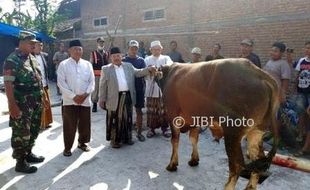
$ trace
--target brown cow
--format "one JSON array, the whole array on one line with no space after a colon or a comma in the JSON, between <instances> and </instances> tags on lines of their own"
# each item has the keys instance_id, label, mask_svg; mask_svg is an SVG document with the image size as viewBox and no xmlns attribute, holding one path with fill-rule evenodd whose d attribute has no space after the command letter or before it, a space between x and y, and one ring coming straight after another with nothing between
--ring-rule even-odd
<instances>
[{"instance_id":1,"label":"brown cow","mask_svg":"<svg viewBox=\"0 0 310 190\"><path fill-rule=\"evenodd\" d=\"M172 137L171 141L173 148L171 160L166 169L170 171L176 171L178 164L178 148L180 132L185 132L190 130L190 138L193 148L191 159L188 163L191 167L199 165L199 158L197 146L199 131L199 127L190 127L194 124L193 117L203 116L209 118L213 117L213 127L209 127L217 140L224 135L225 147L229 162L229 177L228 182L224 185L226 190L234 189L239 176L243 169L250 172L250 179L246 189L256 189L257 183L259 179L259 174L269 168L272 158L276 151L278 132L276 120L276 114L278 107L278 90L276 82L266 73L245 59L225 59L208 62L204 62L193 64L182 64L176 63L162 67L162 78L157 81L163 91L164 102L167 113L167 118L170 123L172 133ZM274 146L266 157L262 147L262 138L265 131L269 127L274 134ZM249 158L252 162L246 165L242 154L241 141L245 136L247 139L247 149ZM245 119L255 121L239 127L235 124L222 122L224 117L236 120Z\"/></svg>"}]
</instances>

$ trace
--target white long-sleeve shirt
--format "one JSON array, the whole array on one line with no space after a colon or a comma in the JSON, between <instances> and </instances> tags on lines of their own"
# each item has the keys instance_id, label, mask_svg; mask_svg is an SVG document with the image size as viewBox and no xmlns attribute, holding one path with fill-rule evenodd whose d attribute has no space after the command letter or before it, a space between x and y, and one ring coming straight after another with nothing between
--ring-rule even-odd
<instances>
[{"instance_id":1,"label":"white long-sleeve shirt","mask_svg":"<svg viewBox=\"0 0 310 190\"><path fill-rule=\"evenodd\" d=\"M157 98L162 96L162 94L161 90L157 84L154 80L154 77L148 76L146 78L145 76L146 85L145 96L148 97L153 97ZM168 64L172 64L173 62L170 57L165 55L160 55L158 58L152 55L144 59L147 67L150 66L154 66L157 68L158 68L163 65Z\"/></svg>"},{"instance_id":2,"label":"white long-sleeve shirt","mask_svg":"<svg viewBox=\"0 0 310 190\"><path fill-rule=\"evenodd\" d=\"M77 62L71 57L61 62L58 68L57 73L57 84L61 91L63 100L63 105L78 105L72 99L77 95L81 95L85 93L90 94L94 90L94 76L92 66L90 62L86 60L81 59ZM81 105L87 107L91 106L91 100L89 95Z\"/></svg>"},{"instance_id":3,"label":"white long-sleeve shirt","mask_svg":"<svg viewBox=\"0 0 310 190\"><path fill-rule=\"evenodd\" d=\"M43 87L46 87L47 85L47 76L45 76L46 71L45 70L46 65L44 67L44 64L46 64L45 61L42 59L44 59L40 53L39 55L35 55L35 57L37 61L38 62L42 77L41 76L42 80Z\"/></svg>"}]
</instances>

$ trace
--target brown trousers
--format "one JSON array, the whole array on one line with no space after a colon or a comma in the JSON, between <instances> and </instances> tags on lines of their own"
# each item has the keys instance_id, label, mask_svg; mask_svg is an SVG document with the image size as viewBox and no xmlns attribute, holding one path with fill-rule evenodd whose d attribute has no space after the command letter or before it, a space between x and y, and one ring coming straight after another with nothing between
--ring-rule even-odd
<instances>
[{"instance_id":1,"label":"brown trousers","mask_svg":"<svg viewBox=\"0 0 310 190\"><path fill-rule=\"evenodd\" d=\"M72 147L75 137L76 131L78 128L78 135L79 133L78 142L81 143L88 143L90 140L91 132L90 128L91 124L91 118L90 107L78 106L72 105L68 105L70 106L62 106L63 128L64 141L65 151L70 151Z\"/></svg>"},{"instance_id":2,"label":"brown trousers","mask_svg":"<svg viewBox=\"0 0 310 190\"><path fill-rule=\"evenodd\" d=\"M43 108L41 119L41 129L43 129L47 128L47 126L51 124L52 123L53 123L51 107L49 95L48 91L48 87L44 87L43 100L44 105Z\"/></svg>"}]
</instances>

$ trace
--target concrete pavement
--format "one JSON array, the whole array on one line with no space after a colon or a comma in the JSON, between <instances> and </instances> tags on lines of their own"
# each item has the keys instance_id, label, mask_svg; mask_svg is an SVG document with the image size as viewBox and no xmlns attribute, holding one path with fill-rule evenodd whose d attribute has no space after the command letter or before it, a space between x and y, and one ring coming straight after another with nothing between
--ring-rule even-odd
<instances>
[{"instance_id":1,"label":"concrete pavement","mask_svg":"<svg viewBox=\"0 0 310 190\"><path fill-rule=\"evenodd\" d=\"M186 134L181 135L179 154L179 166L177 172L171 173L164 169L170 161L171 149L170 140L158 135L152 139L148 139L144 142L139 142L134 138L135 144L132 146L124 146L120 149L112 149L109 144L105 139L105 111L99 110L99 112L92 114L92 138L90 144L92 148L91 152L85 153L76 148L78 143L75 141L72 157L65 157L62 155L63 147L63 139L61 113L60 107L57 106L52 108L54 121L51 128L41 133L37 141L34 151L37 154L44 155L47 159L42 163L36 165L40 168L37 173L28 175L23 175L14 171L15 161L11 158L12 151L10 144L11 129L8 126L8 115L0 116L0 189L15 189L22 190L26 189L37 190L42 190L47 189L54 190L65 189L80 190L94 189L103 190L107 189L118 190L124 189L131 190L158 190L182 189L199 190L203 189L212 190L222 190L228 176L228 168L227 157L224 149L223 140L218 144L214 142L208 130L200 136L199 144L200 166L193 168L187 165L191 152L191 145ZM273 174L257 187L262 190L292 189L297 190L303 190L310 189L310 175L307 173L272 165L270 171ZM244 189L248 180L240 177L236 189ZM53 104L59 102L59 97L54 96L52 91Z\"/></svg>"}]
</instances>

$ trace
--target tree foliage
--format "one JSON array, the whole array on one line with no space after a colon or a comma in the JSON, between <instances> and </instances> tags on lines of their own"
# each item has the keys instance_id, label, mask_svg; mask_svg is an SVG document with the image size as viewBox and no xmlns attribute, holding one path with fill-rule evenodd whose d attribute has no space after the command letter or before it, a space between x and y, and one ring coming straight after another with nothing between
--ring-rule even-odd
<instances>
[{"instance_id":1,"label":"tree foliage","mask_svg":"<svg viewBox=\"0 0 310 190\"><path fill-rule=\"evenodd\" d=\"M65 16L62 15L62 16L57 13L57 10L55 6L48 2L48 0L31 0L36 11L35 15L34 17L30 15L28 11L25 12L27 13L22 12L21 10L24 5L25 0L13 0L15 4L15 8L10 14L9 12L3 13L1 9L0 12L0 22L2 22L13 25L21 27L38 31L44 33L48 35L52 35L54 34L55 26L63 20L65 19Z\"/></svg>"}]
</instances>

